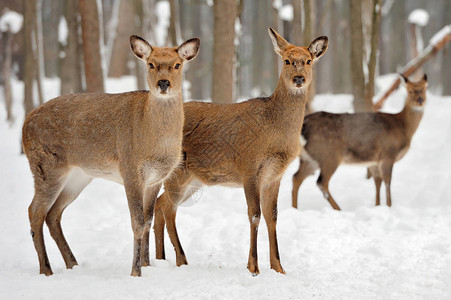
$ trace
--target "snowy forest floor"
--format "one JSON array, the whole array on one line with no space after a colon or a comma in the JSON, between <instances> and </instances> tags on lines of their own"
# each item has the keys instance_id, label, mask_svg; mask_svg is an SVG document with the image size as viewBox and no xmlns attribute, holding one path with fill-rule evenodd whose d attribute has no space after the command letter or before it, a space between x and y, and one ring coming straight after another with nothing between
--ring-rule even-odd
<instances>
[{"instance_id":1,"label":"snowy forest floor","mask_svg":"<svg viewBox=\"0 0 451 300\"><path fill-rule=\"evenodd\" d=\"M152 260L152 266L144 268L142 278L130 278L133 241L129 213L124 190L121 185L99 179L94 180L66 211L63 218L63 230L80 265L68 271L55 244L45 228L45 240L54 275L49 278L39 274L38 260L30 235L27 209L33 195L33 182L26 157L20 154L20 130L23 117L18 117L14 126L0 123L0 167L0 299L180 299L345 299L451 299L451 97L440 97L429 94L424 119L414 137L410 152L395 165L392 185L393 207L374 207L375 190L373 182L365 178L366 168L341 166L332 179L330 189L343 211L333 211L316 186L316 176L309 177L300 189L300 209L291 209L291 177L298 166L298 161L293 162L283 178L279 198L278 236L281 261L287 273L283 276L269 269L269 246L265 222L261 221L258 239L260 275L253 278L246 268L249 245L249 227L243 190L218 187L205 187L178 210L177 221L179 234L190 265L175 267L175 255L167 235L165 240L167 261ZM334 112L349 111L351 104L349 95L318 95L313 107ZM107 81L108 92L124 91L135 85L129 78ZM385 111L400 111L406 93L402 88L389 99ZM47 99L56 96L59 85L58 81L46 79L45 86ZM17 99L22 99L22 84L16 82L13 87ZM24 115L20 102L13 107L16 116ZM155 255L153 237L151 243L151 257ZM3 107L0 111L0 120L6 119ZM384 192L381 199L385 202Z\"/></svg>"}]
</instances>

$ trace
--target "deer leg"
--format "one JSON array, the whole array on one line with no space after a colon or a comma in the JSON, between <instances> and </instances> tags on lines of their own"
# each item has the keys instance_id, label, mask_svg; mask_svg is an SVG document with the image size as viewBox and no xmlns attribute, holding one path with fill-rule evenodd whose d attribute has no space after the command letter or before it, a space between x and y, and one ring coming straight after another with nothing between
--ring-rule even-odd
<instances>
[{"instance_id":1,"label":"deer leg","mask_svg":"<svg viewBox=\"0 0 451 300\"><path fill-rule=\"evenodd\" d=\"M392 174L393 164L395 164L391 161L387 161L389 162L383 162L381 166L382 179L383 179L385 185L386 191L386 196L387 206L389 206L390 207L392 203L391 198L391 185L390 187Z\"/></svg>"},{"instance_id":2,"label":"deer leg","mask_svg":"<svg viewBox=\"0 0 451 300\"><path fill-rule=\"evenodd\" d=\"M367 173L368 172L367 178L373 177L374 183L375 183L376 193L376 204L374 205L379 206L380 204L380 189L382 181L382 180L378 167L371 167L367 169Z\"/></svg>"},{"instance_id":3,"label":"deer leg","mask_svg":"<svg viewBox=\"0 0 451 300\"><path fill-rule=\"evenodd\" d=\"M154 212L155 203L162 184L161 183L147 188L145 192L144 203L143 207L144 213L145 222L146 226L144 232L141 247L141 262L142 266L150 266L149 249L149 233Z\"/></svg>"},{"instance_id":4,"label":"deer leg","mask_svg":"<svg viewBox=\"0 0 451 300\"><path fill-rule=\"evenodd\" d=\"M162 210L159 206L158 203L158 199L157 202L155 210L154 231L155 239L156 255L156 259L165 259L164 238L164 228L165 224L164 215Z\"/></svg>"},{"instance_id":5,"label":"deer leg","mask_svg":"<svg viewBox=\"0 0 451 300\"><path fill-rule=\"evenodd\" d=\"M315 170L311 163L307 160L301 157L300 160L300 165L298 170L293 176L292 180L293 184L292 193L292 207L297 208L298 206L298 192L300 187L303 182L308 176L312 175Z\"/></svg>"},{"instance_id":6,"label":"deer leg","mask_svg":"<svg viewBox=\"0 0 451 300\"><path fill-rule=\"evenodd\" d=\"M263 193L262 210L267 226L270 248L270 262L271 268L277 272L285 274L285 272L281 265L280 260L278 246L276 229L277 219L277 203L280 184L280 180L276 182L272 183L264 189Z\"/></svg>"},{"instance_id":7,"label":"deer leg","mask_svg":"<svg viewBox=\"0 0 451 300\"><path fill-rule=\"evenodd\" d=\"M70 176L68 181L46 216L46 223L49 229L50 233L57 245L65 262L67 270L78 264L64 236L61 225L61 220L63 212L67 206L75 200L81 192L92 180L92 178L83 174L77 173Z\"/></svg>"},{"instance_id":8,"label":"deer leg","mask_svg":"<svg viewBox=\"0 0 451 300\"><path fill-rule=\"evenodd\" d=\"M260 220L261 213L260 206L260 186L256 183L254 179L250 179L249 181L244 184L244 189L248 207L248 216L250 224L250 246L248 262L247 269L255 276L259 274L258 261L257 246L257 242L258 228Z\"/></svg>"},{"instance_id":9,"label":"deer leg","mask_svg":"<svg viewBox=\"0 0 451 300\"><path fill-rule=\"evenodd\" d=\"M340 210L340 208L336 203L331 194L328 187L330 179L336 170L338 166L338 164L331 164L324 166L320 166L321 172L317 181L317 184L324 196L335 210Z\"/></svg>"},{"instance_id":10,"label":"deer leg","mask_svg":"<svg viewBox=\"0 0 451 300\"><path fill-rule=\"evenodd\" d=\"M124 185L127 197L131 218L131 223L134 236L134 246L132 267L131 276L141 277L141 249L142 239L146 225L145 222L143 210L143 202L144 188L143 184L141 180L132 175L130 176L123 176L124 180Z\"/></svg>"},{"instance_id":11,"label":"deer leg","mask_svg":"<svg viewBox=\"0 0 451 300\"><path fill-rule=\"evenodd\" d=\"M169 237L176 253L176 265L179 266L188 264L185 254L178 235L175 221L176 219L176 213L178 205L190 197L195 190L190 187L190 184L194 178L189 173L179 168L172 177L165 182L165 187L166 191L157 199L157 206L156 210L159 214L162 210L164 217L163 221L159 215L158 223L156 219L154 230L155 230L155 239L157 250L157 257L164 258L164 225L166 222L166 225Z\"/></svg>"},{"instance_id":12,"label":"deer leg","mask_svg":"<svg viewBox=\"0 0 451 300\"><path fill-rule=\"evenodd\" d=\"M35 194L31 203L28 209L30 225L31 227L31 234L38 256L40 268L40 274L44 274L48 276L53 274L49 261L45 245L43 233L43 225L48 212L52 206L54 204L64 185L64 178L50 173L43 169L42 165L38 165L42 171L40 175L33 172L35 180Z\"/></svg>"}]
</instances>

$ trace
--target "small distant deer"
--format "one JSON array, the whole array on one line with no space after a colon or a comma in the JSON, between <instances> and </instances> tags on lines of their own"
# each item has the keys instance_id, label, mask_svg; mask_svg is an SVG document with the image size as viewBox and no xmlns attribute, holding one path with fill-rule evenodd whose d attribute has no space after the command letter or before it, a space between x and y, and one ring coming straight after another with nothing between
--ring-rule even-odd
<instances>
[{"instance_id":1,"label":"small distant deer","mask_svg":"<svg viewBox=\"0 0 451 300\"><path fill-rule=\"evenodd\" d=\"M150 91L140 91L115 94L78 94L62 96L49 101L27 115L23 127L23 149L29 161L35 184L35 194L29 209L29 216L33 241L38 254L41 274L49 275L53 274L46 251L43 235L43 226L44 220L62 255L68 270L78 264L63 234L61 226L61 217L64 210L96 176L124 184L129 206L134 237L134 253L131 276L141 276L141 242L145 228L150 226L152 220L155 201L162 183L179 163L181 158L182 130L184 121L182 93L182 67L184 62L193 59L197 54L200 42L197 38L188 40L177 48L163 48L153 47L140 37L132 35L130 41L132 50L136 56L147 64L147 80Z\"/></svg>"},{"instance_id":2,"label":"small distant deer","mask_svg":"<svg viewBox=\"0 0 451 300\"><path fill-rule=\"evenodd\" d=\"M299 137L303 121L308 87L312 79L312 64L327 51L328 38L323 36L316 39L307 47L298 47L290 44L270 27L269 32L276 53L281 56L284 63L278 84L273 94L266 98L258 98L230 105L195 102L184 103L185 118L183 148L183 163L165 183L165 192L158 198L155 211L155 223L156 255L157 259L164 259L164 226L166 222L169 235L176 252L176 265L188 264L178 237L175 222L177 206L188 198L200 184L243 187L248 207L248 216L250 224L250 247L248 265L249 271L255 275L259 273L257 258L257 233L262 209L267 226L270 244L270 260L271 268L280 273L285 273L280 263L276 233L277 203L280 181L287 167L300 153Z\"/></svg>"},{"instance_id":3,"label":"small distant deer","mask_svg":"<svg viewBox=\"0 0 451 300\"><path fill-rule=\"evenodd\" d=\"M411 82L403 76L408 93L404 109L400 113L394 114L375 112L348 114L335 114L324 112L319 112L306 116L302 132L301 141L305 142L304 148L301 153L299 170L293 175L292 206L297 208L298 189L306 177L313 175L315 170L320 169L320 173L317 184L324 196L335 210L341 210L330 193L328 186L330 179L340 164L359 164L368 166L368 178L373 177L376 185L376 205L380 205L380 189L382 181L385 181L387 205L392 206L390 187L393 165L403 157L409 149L412 138L422 119L426 97L427 76L418 82Z\"/></svg>"}]
</instances>

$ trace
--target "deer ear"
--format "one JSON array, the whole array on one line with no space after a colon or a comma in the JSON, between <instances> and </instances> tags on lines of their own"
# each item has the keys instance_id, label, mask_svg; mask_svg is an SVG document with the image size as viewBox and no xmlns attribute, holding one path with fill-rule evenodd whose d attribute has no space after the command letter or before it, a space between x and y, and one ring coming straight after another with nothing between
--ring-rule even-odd
<instances>
[{"instance_id":1,"label":"deer ear","mask_svg":"<svg viewBox=\"0 0 451 300\"><path fill-rule=\"evenodd\" d=\"M138 58L144 60L145 62L149 58L152 51L152 48L150 44L146 41L140 37L135 35L131 35L133 36L130 36L130 40L131 48L133 52Z\"/></svg>"},{"instance_id":2,"label":"deer ear","mask_svg":"<svg viewBox=\"0 0 451 300\"><path fill-rule=\"evenodd\" d=\"M176 50L180 57L181 58L186 61L189 61L193 59L197 56L199 50L200 44L200 39L198 38L194 38L185 42L179 46Z\"/></svg>"},{"instance_id":3,"label":"deer ear","mask_svg":"<svg viewBox=\"0 0 451 300\"><path fill-rule=\"evenodd\" d=\"M280 56L282 56L282 54L290 44L282 37L275 31L271 28L268 28L268 32L272 41L273 46L276 53Z\"/></svg>"},{"instance_id":4,"label":"deer ear","mask_svg":"<svg viewBox=\"0 0 451 300\"><path fill-rule=\"evenodd\" d=\"M314 62L315 61L325 53L328 47L328 37L326 36L320 36L311 42L308 48L309 51L313 57Z\"/></svg>"},{"instance_id":5,"label":"deer ear","mask_svg":"<svg viewBox=\"0 0 451 300\"><path fill-rule=\"evenodd\" d=\"M424 82L427 82L427 76L428 75L424 74L423 79Z\"/></svg>"},{"instance_id":6,"label":"deer ear","mask_svg":"<svg viewBox=\"0 0 451 300\"><path fill-rule=\"evenodd\" d=\"M400 76L403 78L404 82L404 83L408 83L409 81L410 80L406 77L401 73L400 72Z\"/></svg>"}]
</instances>

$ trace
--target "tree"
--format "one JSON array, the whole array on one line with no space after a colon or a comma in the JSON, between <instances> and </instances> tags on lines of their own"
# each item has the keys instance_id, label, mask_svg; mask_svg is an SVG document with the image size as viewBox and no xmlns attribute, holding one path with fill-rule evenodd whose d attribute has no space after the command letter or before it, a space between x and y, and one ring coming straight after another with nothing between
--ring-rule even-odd
<instances>
[{"instance_id":1,"label":"tree","mask_svg":"<svg viewBox=\"0 0 451 300\"><path fill-rule=\"evenodd\" d=\"M36 16L36 0L32 0L23 2L24 20L24 48L25 52L24 57L24 102L25 116L35 108L33 96L34 68L33 36L33 32Z\"/></svg>"},{"instance_id":2,"label":"tree","mask_svg":"<svg viewBox=\"0 0 451 300\"><path fill-rule=\"evenodd\" d=\"M214 3L214 35L213 58L213 73L212 96L213 102L220 103L229 103L233 102L234 90L235 52L234 38L235 36L235 22L237 14L237 4L236 0L216 0Z\"/></svg>"},{"instance_id":3,"label":"tree","mask_svg":"<svg viewBox=\"0 0 451 300\"><path fill-rule=\"evenodd\" d=\"M100 8L101 2L92 0L79 0L79 5L81 16L82 37L83 43L84 65L85 70L86 86L87 92L104 92L104 83L102 63L101 44L99 44L104 42L101 38L100 21Z\"/></svg>"},{"instance_id":4,"label":"tree","mask_svg":"<svg viewBox=\"0 0 451 300\"><path fill-rule=\"evenodd\" d=\"M373 101L375 81L375 74L377 58L377 53L378 49L380 28L381 12L381 0L373 0L373 8L371 30L371 38L370 55L368 65L368 80L365 87L365 103L371 105L372 105Z\"/></svg>"},{"instance_id":5,"label":"tree","mask_svg":"<svg viewBox=\"0 0 451 300\"><path fill-rule=\"evenodd\" d=\"M362 27L362 4L360 0L350 0L350 20L351 42L350 60L351 64L352 93L354 98L354 108L355 112L366 111L371 111L371 103L366 103L365 98L365 79L363 71L363 51L364 45Z\"/></svg>"},{"instance_id":6,"label":"tree","mask_svg":"<svg viewBox=\"0 0 451 300\"><path fill-rule=\"evenodd\" d=\"M79 16L79 11L77 2L73 1L65 1L65 12L64 14L66 19L68 30L67 42L63 47L64 56L62 59L60 64L61 68L60 72L61 84L60 94L63 95L73 93L78 93L83 91L82 82L82 68L81 64L82 56L81 46L79 42L79 30L80 26L78 18Z\"/></svg>"}]
</instances>

